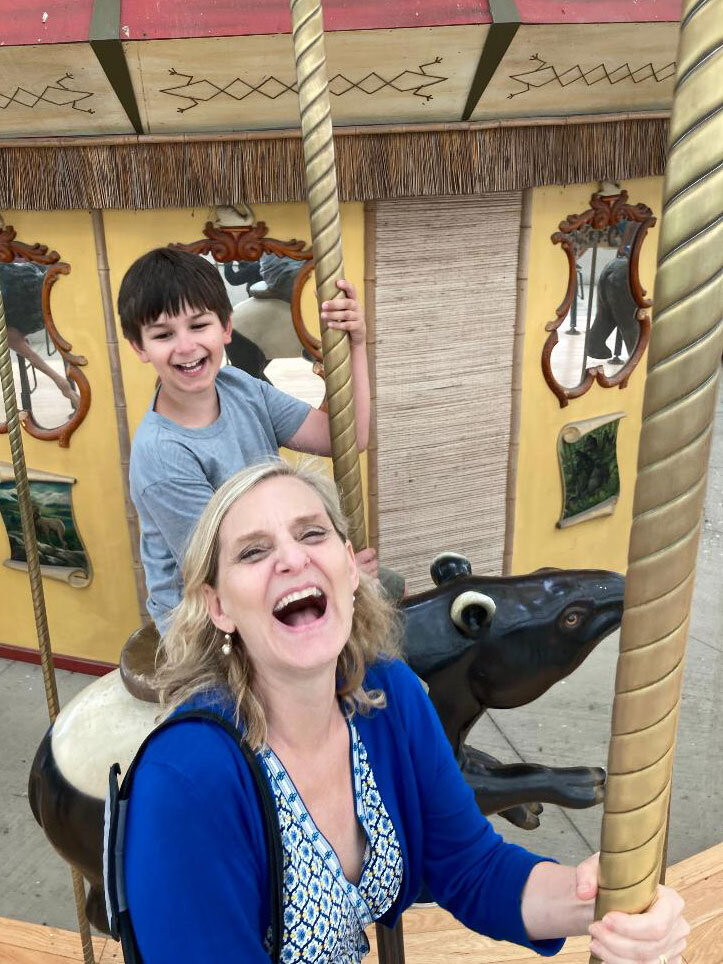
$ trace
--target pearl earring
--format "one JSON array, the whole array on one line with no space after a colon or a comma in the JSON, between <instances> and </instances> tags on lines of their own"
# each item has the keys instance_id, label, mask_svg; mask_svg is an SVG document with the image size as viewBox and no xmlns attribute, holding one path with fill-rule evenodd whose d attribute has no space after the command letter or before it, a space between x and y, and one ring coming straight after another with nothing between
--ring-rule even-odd
<instances>
[{"instance_id":1,"label":"pearl earring","mask_svg":"<svg viewBox=\"0 0 723 964\"><path fill-rule=\"evenodd\" d=\"M231 637L229 633L224 633L224 642L221 646L221 651L224 657L229 657L232 650L232 646Z\"/></svg>"}]
</instances>

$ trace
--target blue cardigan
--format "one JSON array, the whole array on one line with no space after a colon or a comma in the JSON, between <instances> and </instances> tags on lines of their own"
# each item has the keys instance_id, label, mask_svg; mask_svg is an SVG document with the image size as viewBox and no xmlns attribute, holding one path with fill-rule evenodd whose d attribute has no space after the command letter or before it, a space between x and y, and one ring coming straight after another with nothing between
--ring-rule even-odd
<instances>
[{"instance_id":1,"label":"blue cardigan","mask_svg":"<svg viewBox=\"0 0 723 964\"><path fill-rule=\"evenodd\" d=\"M189 722L170 728L151 741L138 767L129 806L125 846L125 872L128 902L140 952L146 964L202 964L221 961L270 964L262 940L269 923L270 893L263 825L249 769L230 736L213 723ZM379 789L399 839L404 861L404 874L399 897L382 922L391 926L417 897L423 879L437 902L469 928L499 940L508 940L550 956L561 948L563 940L529 941L521 917L521 894L532 867L542 859L519 847L505 843L480 812L459 770L436 713L415 675L401 662L383 662L368 670L365 688L385 690L388 706L367 716L358 714L354 717ZM188 703L183 709L206 707L231 717L230 706L204 698Z\"/></svg>"}]
</instances>

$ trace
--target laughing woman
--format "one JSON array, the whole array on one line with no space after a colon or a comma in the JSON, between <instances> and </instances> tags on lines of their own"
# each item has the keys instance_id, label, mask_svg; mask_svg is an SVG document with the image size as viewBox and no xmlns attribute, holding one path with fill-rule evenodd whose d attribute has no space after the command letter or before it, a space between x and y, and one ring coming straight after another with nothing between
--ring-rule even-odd
<instances>
[{"instance_id":1,"label":"laughing woman","mask_svg":"<svg viewBox=\"0 0 723 964\"><path fill-rule=\"evenodd\" d=\"M205 707L240 725L259 765L250 766L230 735L213 722L185 721L156 735L139 762L130 802L125 848L127 898L140 953L146 964L269 963L274 882L282 905L277 942L281 961L356 964L369 949L364 930L373 920L393 924L426 884L438 902L471 929L553 955L566 935L586 934L592 923L597 859L591 857L576 869L561 866L502 841L478 809L458 769L433 707L413 673L399 660L394 614L357 567L332 484L278 462L248 469L228 481L211 499L191 540L185 562L185 594L164 644L163 695L170 711ZM593 951L610 964L646 961L679 964L688 928L681 915L682 900L663 886L652 909L643 915L612 914L591 928ZM278 847L279 873L275 878L256 781L266 782Z\"/></svg>"}]
</instances>

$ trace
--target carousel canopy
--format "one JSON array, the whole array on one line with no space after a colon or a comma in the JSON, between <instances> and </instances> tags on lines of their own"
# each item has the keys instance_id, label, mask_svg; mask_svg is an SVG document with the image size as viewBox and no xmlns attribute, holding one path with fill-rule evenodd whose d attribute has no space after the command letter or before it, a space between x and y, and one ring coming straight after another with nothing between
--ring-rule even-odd
<instances>
[{"instance_id":1,"label":"carousel canopy","mask_svg":"<svg viewBox=\"0 0 723 964\"><path fill-rule=\"evenodd\" d=\"M566 3L526 0L324 0L329 85L335 125L441 125L460 122L599 114L625 115L667 111L672 99L680 0L576 0ZM48 0L0 1L0 138L11 139L68 135L166 135L297 129L299 121L288 0L198 0L194 4L167 0Z\"/></svg>"}]
</instances>

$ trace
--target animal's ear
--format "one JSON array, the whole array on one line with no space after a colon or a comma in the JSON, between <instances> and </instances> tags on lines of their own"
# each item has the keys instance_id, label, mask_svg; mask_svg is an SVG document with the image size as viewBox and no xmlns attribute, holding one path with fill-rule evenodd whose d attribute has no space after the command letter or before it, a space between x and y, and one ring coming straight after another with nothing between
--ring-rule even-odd
<instances>
[{"instance_id":1,"label":"animal's ear","mask_svg":"<svg viewBox=\"0 0 723 964\"><path fill-rule=\"evenodd\" d=\"M438 586L460 576L470 575L472 571L471 564L468 559L460 554L450 551L439 554L433 561L430 568L431 577L434 583Z\"/></svg>"}]
</instances>

